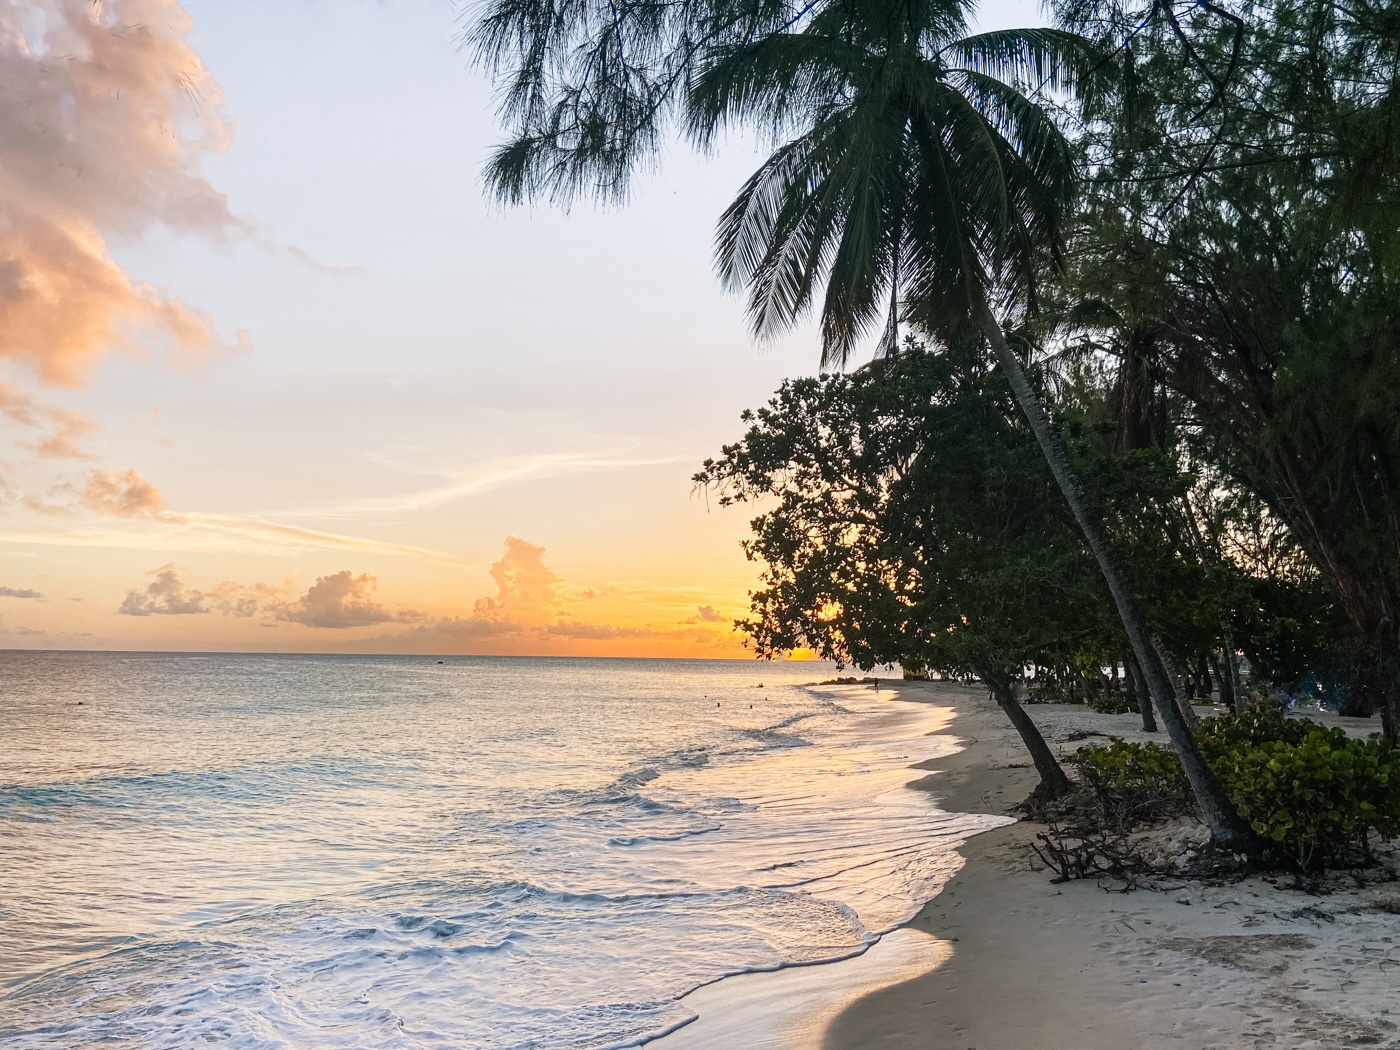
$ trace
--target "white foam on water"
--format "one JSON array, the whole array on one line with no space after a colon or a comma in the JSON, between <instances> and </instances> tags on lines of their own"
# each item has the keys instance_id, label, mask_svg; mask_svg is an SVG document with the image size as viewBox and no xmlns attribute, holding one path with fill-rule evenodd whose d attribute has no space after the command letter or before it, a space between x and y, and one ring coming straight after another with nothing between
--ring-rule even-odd
<instances>
[{"instance_id":1,"label":"white foam on water","mask_svg":"<svg viewBox=\"0 0 1400 1050\"><path fill-rule=\"evenodd\" d=\"M957 868L956 846L990 819L944 814L907 784L910 764L950 752L945 708L891 700L866 688L807 689L823 667L696 661L446 659L5 653L0 658L0 737L15 744L0 755L0 1041L19 1050L101 1044L112 1047L476 1048L590 1050L637 1045L695 1017L685 994L727 975L855 956L911 915Z\"/></svg>"}]
</instances>

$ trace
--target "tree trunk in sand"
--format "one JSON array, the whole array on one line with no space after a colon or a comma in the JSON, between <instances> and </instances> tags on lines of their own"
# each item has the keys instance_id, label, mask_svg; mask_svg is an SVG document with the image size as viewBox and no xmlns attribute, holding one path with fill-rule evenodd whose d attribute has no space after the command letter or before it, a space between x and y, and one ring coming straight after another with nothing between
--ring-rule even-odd
<instances>
[{"instance_id":1,"label":"tree trunk in sand","mask_svg":"<svg viewBox=\"0 0 1400 1050\"><path fill-rule=\"evenodd\" d=\"M1206 763L1186 722L1175 702L1172 687L1139 613L1111 538L1068 461L1067 453L1031 385L1020 360L1010 347L991 308L985 302L978 304L981 327L1046 458L1052 472L1103 573L1147 687L1181 762L1205 822L1218 848L1255 853L1257 844L1250 829L1230 802L1222 785Z\"/></svg>"},{"instance_id":2,"label":"tree trunk in sand","mask_svg":"<svg viewBox=\"0 0 1400 1050\"><path fill-rule=\"evenodd\" d=\"M1212 653L1209 657L1215 678L1218 683L1221 703L1230 711L1238 713L1235 699L1236 695L1230 676L1224 671L1221 664Z\"/></svg>"},{"instance_id":3,"label":"tree trunk in sand","mask_svg":"<svg viewBox=\"0 0 1400 1050\"><path fill-rule=\"evenodd\" d=\"M1141 671L1136 665L1135 659L1129 654L1125 666L1125 670L1132 690L1139 707L1145 732L1154 733L1159 731L1153 714L1151 698L1143 683Z\"/></svg>"},{"instance_id":4,"label":"tree trunk in sand","mask_svg":"<svg viewBox=\"0 0 1400 1050\"><path fill-rule=\"evenodd\" d=\"M1155 636L1151 641L1167 674L1172 690L1175 702L1183 718L1193 734L1199 729L1200 721L1194 710L1182 681L1181 676L1170 654Z\"/></svg>"},{"instance_id":5,"label":"tree trunk in sand","mask_svg":"<svg viewBox=\"0 0 1400 1050\"><path fill-rule=\"evenodd\" d=\"M1026 712L1014 694L1014 688L1009 678L996 674L980 674L981 678L988 686L993 698L1011 721L1032 759L1041 781L1033 795L1041 801L1048 801L1061 797L1070 790L1071 784L1066 774L1034 722Z\"/></svg>"},{"instance_id":6,"label":"tree trunk in sand","mask_svg":"<svg viewBox=\"0 0 1400 1050\"><path fill-rule=\"evenodd\" d=\"M1226 622L1222 632L1222 640L1225 645L1226 669L1228 673L1233 697L1233 708L1236 713L1241 713L1244 709L1246 701L1246 696L1240 673L1240 663L1231 628Z\"/></svg>"}]
</instances>

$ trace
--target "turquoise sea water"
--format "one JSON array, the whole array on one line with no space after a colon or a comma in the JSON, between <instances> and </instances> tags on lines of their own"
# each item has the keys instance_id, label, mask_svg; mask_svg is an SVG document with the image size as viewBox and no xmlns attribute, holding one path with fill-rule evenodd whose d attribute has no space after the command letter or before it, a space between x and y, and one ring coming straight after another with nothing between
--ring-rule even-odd
<instances>
[{"instance_id":1,"label":"turquoise sea water","mask_svg":"<svg viewBox=\"0 0 1400 1050\"><path fill-rule=\"evenodd\" d=\"M929 737L947 713L861 687L812 689L831 670L818 665L707 661L40 653L1 652L0 681L0 1044L12 1048L134 1047L599 1048L632 1046L689 1021L685 992L730 973L849 956L909 916L954 869L953 847L985 819L940 813L924 794L904 789L910 763L951 750L947 736Z\"/></svg>"}]
</instances>

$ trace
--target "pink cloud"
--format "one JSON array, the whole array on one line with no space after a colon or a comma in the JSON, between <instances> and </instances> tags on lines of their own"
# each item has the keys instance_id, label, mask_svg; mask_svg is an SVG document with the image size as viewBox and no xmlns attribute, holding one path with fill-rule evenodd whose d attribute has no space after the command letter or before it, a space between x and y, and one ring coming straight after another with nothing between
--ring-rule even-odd
<instances>
[{"instance_id":1,"label":"pink cloud","mask_svg":"<svg viewBox=\"0 0 1400 1050\"><path fill-rule=\"evenodd\" d=\"M48 432L39 434L33 441L21 443L27 448L46 458L89 458L87 453L78 447L77 442L97 429L96 421L81 414L41 403L32 396L9 385L0 383L0 414L16 425Z\"/></svg>"},{"instance_id":2,"label":"pink cloud","mask_svg":"<svg viewBox=\"0 0 1400 1050\"><path fill-rule=\"evenodd\" d=\"M111 258L106 236L136 237L157 225L221 237L244 227L199 170L201 153L226 149L231 133L219 112L224 95L186 39L192 22L177 0L0 0L0 357L23 364L47 384L80 384L109 350L139 351L151 337L168 346L176 358L206 353L217 346L208 316L128 274Z\"/></svg>"},{"instance_id":3,"label":"pink cloud","mask_svg":"<svg viewBox=\"0 0 1400 1050\"><path fill-rule=\"evenodd\" d=\"M77 491L78 501L89 510L122 518L144 517L159 518L166 509L165 500L157 487L145 479L134 468L122 473L111 471L90 471L83 487Z\"/></svg>"},{"instance_id":4,"label":"pink cloud","mask_svg":"<svg viewBox=\"0 0 1400 1050\"><path fill-rule=\"evenodd\" d=\"M44 514L59 515L73 514L80 508L99 514L122 518L147 518L157 520L176 520L166 513L166 502L158 487L144 478L134 468L123 472L104 470L91 470L80 484L65 482L52 487L45 498L30 496L23 500L30 509Z\"/></svg>"}]
</instances>

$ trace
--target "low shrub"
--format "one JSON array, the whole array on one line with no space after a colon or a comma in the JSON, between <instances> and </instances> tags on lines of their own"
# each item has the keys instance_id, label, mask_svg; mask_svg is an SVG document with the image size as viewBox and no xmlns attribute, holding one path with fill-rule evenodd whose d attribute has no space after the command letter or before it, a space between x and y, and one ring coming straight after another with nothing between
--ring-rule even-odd
<instances>
[{"instance_id":1,"label":"low shrub","mask_svg":"<svg viewBox=\"0 0 1400 1050\"><path fill-rule=\"evenodd\" d=\"M1086 700L1087 706L1098 713L1117 714L1124 714L1139 711L1138 702L1126 691L1105 689L1091 691Z\"/></svg>"},{"instance_id":2,"label":"low shrub","mask_svg":"<svg viewBox=\"0 0 1400 1050\"><path fill-rule=\"evenodd\" d=\"M1057 704L1076 705L1084 702L1081 691L1072 687L1064 682L1050 678L1040 677L1030 680L1027 684L1026 702L1037 704Z\"/></svg>"},{"instance_id":3,"label":"low shrub","mask_svg":"<svg viewBox=\"0 0 1400 1050\"><path fill-rule=\"evenodd\" d=\"M1230 797L1258 835L1278 844L1301 869L1309 869L1335 861L1356 845L1369 860L1369 835L1374 830L1386 839L1400 833L1400 756L1389 742L1352 740L1341 730L1295 719L1292 724L1307 727L1302 734L1288 733L1293 739L1266 740L1224 749L1203 747L1213 769L1221 778Z\"/></svg>"},{"instance_id":4,"label":"low shrub","mask_svg":"<svg viewBox=\"0 0 1400 1050\"><path fill-rule=\"evenodd\" d=\"M1400 834L1400 751L1384 740L1351 740L1342 729L1331 729L1306 720L1285 718L1276 711L1258 708L1205 720L1198 735L1202 751L1240 813L1260 836L1274 843L1289 860L1303 870L1338 862L1356 848L1369 860L1372 831L1387 839ZM1154 743L1134 744L1116 738L1107 745L1085 748L1069 759L1102 803L1106 823L1118 827L1160 819L1184 807L1191 796L1176 752Z\"/></svg>"},{"instance_id":5,"label":"low shrub","mask_svg":"<svg viewBox=\"0 0 1400 1050\"><path fill-rule=\"evenodd\" d=\"M1297 746L1312 730L1322 728L1311 721L1288 718L1275 708L1261 705L1246 707L1242 713L1222 715L1204 720L1197 734L1197 740L1209 761L1231 750L1278 742Z\"/></svg>"},{"instance_id":6,"label":"low shrub","mask_svg":"<svg viewBox=\"0 0 1400 1050\"><path fill-rule=\"evenodd\" d=\"M1131 743L1113 737L1109 744L1086 747L1065 760L1078 768L1085 783L1092 790L1102 809L1105 822L1115 830L1126 832L1144 824L1153 823L1183 810L1189 802L1189 786L1177 755L1171 749L1152 743Z\"/></svg>"}]
</instances>

